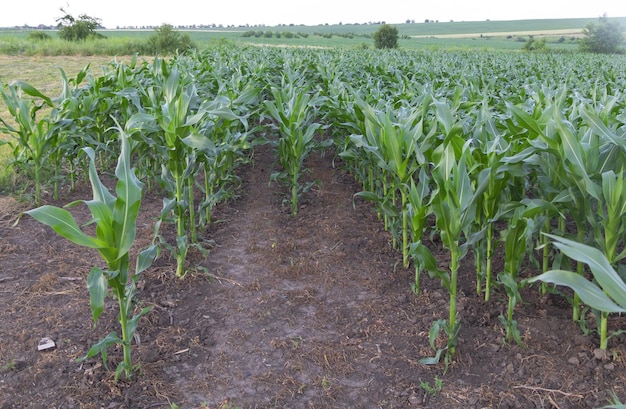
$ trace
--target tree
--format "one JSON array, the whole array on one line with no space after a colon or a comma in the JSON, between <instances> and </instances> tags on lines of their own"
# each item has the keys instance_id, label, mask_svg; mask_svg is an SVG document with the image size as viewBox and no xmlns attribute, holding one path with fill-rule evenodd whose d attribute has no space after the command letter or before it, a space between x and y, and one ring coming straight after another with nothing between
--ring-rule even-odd
<instances>
[{"instance_id":1,"label":"tree","mask_svg":"<svg viewBox=\"0 0 626 409\"><path fill-rule=\"evenodd\" d=\"M535 40L533 36L529 36L529 38L524 45L523 48L526 51L547 51L546 38L544 37L539 40Z\"/></svg>"},{"instance_id":2,"label":"tree","mask_svg":"<svg viewBox=\"0 0 626 409\"><path fill-rule=\"evenodd\" d=\"M161 26L155 29L155 33L147 39L147 43L148 53L162 54L174 53L177 51L183 52L194 46L188 34L182 34L171 25L169 24L162 24Z\"/></svg>"},{"instance_id":3,"label":"tree","mask_svg":"<svg viewBox=\"0 0 626 409\"><path fill-rule=\"evenodd\" d=\"M617 22L610 22L606 14L599 18L599 22L596 24L592 22L588 23L583 30L584 37L580 43L580 49L587 52L608 54L620 52L620 47L623 43L624 39L621 25Z\"/></svg>"},{"instance_id":4,"label":"tree","mask_svg":"<svg viewBox=\"0 0 626 409\"><path fill-rule=\"evenodd\" d=\"M391 49L393 48L397 48L398 44L398 29L394 26L383 24L374 34L373 36L375 44L375 47L379 49L383 48L387 48Z\"/></svg>"},{"instance_id":5,"label":"tree","mask_svg":"<svg viewBox=\"0 0 626 409\"><path fill-rule=\"evenodd\" d=\"M59 31L59 37L64 40L71 41L83 41L89 38L104 38L104 36L96 32L96 29L101 28L100 19L83 14L76 19L62 8L61 7L60 11L66 15L55 20L58 22L57 27Z\"/></svg>"}]
</instances>

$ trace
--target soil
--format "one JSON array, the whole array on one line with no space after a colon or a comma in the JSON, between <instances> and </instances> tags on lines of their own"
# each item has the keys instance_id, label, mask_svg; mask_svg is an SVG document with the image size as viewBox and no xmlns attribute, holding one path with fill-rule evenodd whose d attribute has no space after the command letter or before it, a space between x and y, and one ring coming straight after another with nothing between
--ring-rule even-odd
<instances>
[{"instance_id":1,"label":"soil","mask_svg":"<svg viewBox=\"0 0 626 409\"><path fill-rule=\"evenodd\" d=\"M175 261L165 253L141 277L137 298L140 306L154 307L140 321L132 358L140 368L131 381L115 380L113 371L121 357L121 349L109 349L109 371L98 357L76 363L98 339L117 329L117 304L110 298L96 327L92 321L85 280L89 271L98 261L97 254L60 238L50 229L25 216L15 222L30 205L5 196L0 204L0 408L367 408L591 408L607 405L613 393L625 400L626 352L623 334L610 338L608 354L597 350L597 335L584 336L579 325L572 321L570 306L561 295L542 296L536 287L525 289L515 314L525 346L504 343L500 315L506 312L507 295L496 288L489 303L476 293L474 265L470 254L464 259L459 280L461 328L456 358L447 369L443 363L427 367L418 361L435 353L429 346L429 330L434 321L447 318L448 295L438 280L423 275L421 293L415 296L410 287L415 270L402 268L401 255L391 248L391 238L370 204L353 197L360 189L332 152L314 153L306 163L305 180L318 181L314 188L303 196L297 217L283 204L287 191L283 186L268 181L277 164L269 147L257 146L253 162L238 169L242 181L236 198L218 206L209 229L200 233L209 253L193 252L189 258L189 272L184 279L175 278ZM142 202L136 248L145 247L150 241L153 224L161 208L161 197L149 193ZM86 186L48 203L62 205L76 199L90 199L90 191ZM444 268L448 257L434 236L427 242ZM54 340L56 348L37 351L43 337ZM624 318L612 317L609 324L612 330L626 327ZM85 207L72 209L80 220L88 221ZM520 274L536 274L530 265ZM495 270L503 266L500 255Z\"/></svg>"}]
</instances>

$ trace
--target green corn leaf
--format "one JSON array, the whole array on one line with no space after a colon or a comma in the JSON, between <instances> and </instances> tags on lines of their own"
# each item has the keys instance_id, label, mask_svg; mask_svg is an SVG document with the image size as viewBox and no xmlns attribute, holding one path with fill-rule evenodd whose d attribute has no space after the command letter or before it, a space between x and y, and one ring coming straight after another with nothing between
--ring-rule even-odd
<instances>
[{"instance_id":1,"label":"green corn leaf","mask_svg":"<svg viewBox=\"0 0 626 409\"><path fill-rule=\"evenodd\" d=\"M50 227L61 236L79 245L96 249L108 247L108 244L96 238L86 235L79 227L69 211L53 206L46 205L24 212L34 218L41 223Z\"/></svg>"},{"instance_id":2,"label":"green corn leaf","mask_svg":"<svg viewBox=\"0 0 626 409\"><path fill-rule=\"evenodd\" d=\"M591 112L591 107L586 107L580 110L580 113L585 122L592 130L606 141L609 141L614 144L618 146L623 150L626 151L626 141L623 136L618 136L605 125L598 114L594 112Z\"/></svg>"},{"instance_id":3,"label":"green corn leaf","mask_svg":"<svg viewBox=\"0 0 626 409\"><path fill-rule=\"evenodd\" d=\"M45 101L46 104L51 107L55 105L54 104L51 99L42 93L34 87L31 85L23 81L18 81L17 83L22 91L26 93L28 95L32 97L40 98Z\"/></svg>"},{"instance_id":4,"label":"green corn leaf","mask_svg":"<svg viewBox=\"0 0 626 409\"><path fill-rule=\"evenodd\" d=\"M134 334L138 326L139 319L146 314L151 311L153 307L149 306L144 308L137 314L132 317L128 322L127 330L129 335L129 339L133 339Z\"/></svg>"},{"instance_id":5,"label":"green corn leaf","mask_svg":"<svg viewBox=\"0 0 626 409\"><path fill-rule=\"evenodd\" d=\"M419 265L420 269L424 269L429 272L431 272L436 276L441 278L444 280L449 278L445 272L439 269L436 259L430 250L420 241L415 242L410 244L410 254L415 258L415 262ZM449 284L444 284L444 287L449 287Z\"/></svg>"},{"instance_id":6,"label":"green corn leaf","mask_svg":"<svg viewBox=\"0 0 626 409\"><path fill-rule=\"evenodd\" d=\"M113 214L115 223L114 224L118 241L117 246L120 257L129 251L135 239L136 233L136 220L140 205L142 184L136 177L130 163L130 147L127 135L120 129L121 151L115 173L118 180L116 187L116 192L118 196L115 202Z\"/></svg>"},{"instance_id":7,"label":"green corn leaf","mask_svg":"<svg viewBox=\"0 0 626 409\"><path fill-rule=\"evenodd\" d=\"M205 135L195 132L182 139L183 143L192 148L200 150L206 152L212 152L216 150L215 142L213 141Z\"/></svg>"},{"instance_id":8,"label":"green corn leaf","mask_svg":"<svg viewBox=\"0 0 626 409\"><path fill-rule=\"evenodd\" d=\"M521 296L519 292L519 287L518 283L513 276L509 273L499 273L498 278L499 282L505 286L505 291L512 297L517 301L522 300Z\"/></svg>"},{"instance_id":9,"label":"green corn leaf","mask_svg":"<svg viewBox=\"0 0 626 409\"><path fill-rule=\"evenodd\" d=\"M88 201L83 201L88 207L92 215L93 221L96 223L97 227L96 237L111 247L115 246L115 235L113 230L111 227L113 220L112 208L108 206L103 202L99 200L90 200Z\"/></svg>"},{"instance_id":10,"label":"green corn leaf","mask_svg":"<svg viewBox=\"0 0 626 409\"><path fill-rule=\"evenodd\" d=\"M512 113L515 118L522 127L533 132L536 135L543 135L543 132L534 118L522 109L515 105L511 103L507 102L506 104L508 111Z\"/></svg>"},{"instance_id":11,"label":"green corn leaf","mask_svg":"<svg viewBox=\"0 0 626 409\"><path fill-rule=\"evenodd\" d=\"M602 288L611 299L622 307L626 309L626 285L619 275L613 268L602 252L595 248L571 240L548 234L546 235L555 241L555 246L572 259L581 262L586 263L590 268L596 280Z\"/></svg>"},{"instance_id":12,"label":"green corn leaf","mask_svg":"<svg viewBox=\"0 0 626 409\"><path fill-rule=\"evenodd\" d=\"M449 106L446 102L434 101L433 103L436 108L436 113L438 122L443 125L444 131L446 135L451 134L454 125L454 121L452 112Z\"/></svg>"},{"instance_id":13,"label":"green corn leaf","mask_svg":"<svg viewBox=\"0 0 626 409\"><path fill-rule=\"evenodd\" d=\"M575 291L583 302L593 308L603 312L615 312L619 313L626 312L626 309L622 308L616 304L597 286L583 277L574 272L562 270L551 270L527 281L531 283L539 280L550 283L569 287Z\"/></svg>"},{"instance_id":14,"label":"green corn leaf","mask_svg":"<svg viewBox=\"0 0 626 409\"><path fill-rule=\"evenodd\" d=\"M91 347L88 352L85 356L79 359L79 361L91 358L99 353L103 355L103 361L106 367L106 351L109 346L122 343L122 341L119 337L115 332L110 332L106 337L102 339L96 344Z\"/></svg>"},{"instance_id":15,"label":"green corn leaf","mask_svg":"<svg viewBox=\"0 0 626 409\"><path fill-rule=\"evenodd\" d=\"M135 275L139 274L144 271L151 266L154 261L158 255L159 251L159 246L155 245L152 245L140 252L137 258L135 271Z\"/></svg>"},{"instance_id":16,"label":"green corn leaf","mask_svg":"<svg viewBox=\"0 0 626 409\"><path fill-rule=\"evenodd\" d=\"M365 200L366 200L374 202L381 202L385 199L383 199L376 194L376 193L368 191L363 191L355 194L354 197L359 197Z\"/></svg>"},{"instance_id":17,"label":"green corn leaf","mask_svg":"<svg viewBox=\"0 0 626 409\"><path fill-rule=\"evenodd\" d=\"M87 285L90 296L90 306L94 322L96 322L103 311L108 285L107 278L103 270L95 266L90 272L87 279Z\"/></svg>"},{"instance_id":18,"label":"green corn leaf","mask_svg":"<svg viewBox=\"0 0 626 409\"><path fill-rule=\"evenodd\" d=\"M205 112L202 111L195 114L186 116L184 125L185 127L189 126L193 126L197 124L202 121L205 117Z\"/></svg>"},{"instance_id":19,"label":"green corn leaf","mask_svg":"<svg viewBox=\"0 0 626 409\"><path fill-rule=\"evenodd\" d=\"M241 117L234 113L232 109L223 106L216 109L209 110L208 112L210 115L214 115L220 118L225 119L229 121L234 121L241 120Z\"/></svg>"}]
</instances>

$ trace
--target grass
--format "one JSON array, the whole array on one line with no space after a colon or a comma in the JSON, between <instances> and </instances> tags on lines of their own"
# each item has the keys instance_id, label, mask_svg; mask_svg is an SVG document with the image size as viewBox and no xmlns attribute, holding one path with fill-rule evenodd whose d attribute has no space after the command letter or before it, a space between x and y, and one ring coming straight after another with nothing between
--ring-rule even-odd
<instances>
[{"instance_id":1,"label":"grass","mask_svg":"<svg viewBox=\"0 0 626 409\"><path fill-rule=\"evenodd\" d=\"M447 22L395 24L401 37L400 46L407 49L428 49L517 50L522 47L523 42L518 41L520 36L525 37L530 33L537 35L547 35L550 48L568 50L574 46L567 42L559 43L558 39L562 36L568 40L573 34L580 33L587 23L598 21L594 16L589 18L500 21ZM333 47L352 48L373 47L372 35L381 26L378 24L339 24L314 26L286 25L271 27L220 27L213 29L179 29L188 34L193 42L201 48L218 41L230 41L240 44L307 47ZM151 29L135 30L124 29L118 30L102 30L101 34L106 36L107 40L94 40L76 44L69 44L58 39L54 31L49 32L53 40L35 42L27 41L29 30L9 29L0 29L0 53L19 55L125 55L132 54L133 45L145 40L155 32ZM245 31L270 31L275 34L270 38L262 37L242 37ZM304 33L309 36L295 38L275 37L276 32ZM615 17L611 18L626 28L626 17Z\"/></svg>"}]
</instances>

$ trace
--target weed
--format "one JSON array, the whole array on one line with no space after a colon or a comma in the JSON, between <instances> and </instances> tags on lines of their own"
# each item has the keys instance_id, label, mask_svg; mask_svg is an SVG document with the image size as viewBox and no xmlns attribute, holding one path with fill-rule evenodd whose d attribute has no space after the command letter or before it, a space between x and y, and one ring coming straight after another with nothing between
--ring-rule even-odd
<instances>
[{"instance_id":1,"label":"weed","mask_svg":"<svg viewBox=\"0 0 626 409\"><path fill-rule=\"evenodd\" d=\"M421 388L429 395L433 397L437 395L441 390L443 386L443 380L441 379L437 376L435 376L434 381L434 385L431 386L430 382L420 380L420 388Z\"/></svg>"}]
</instances>

